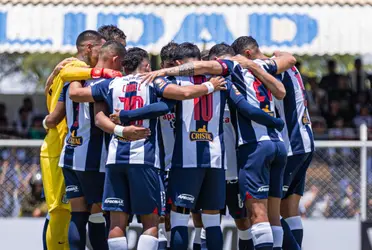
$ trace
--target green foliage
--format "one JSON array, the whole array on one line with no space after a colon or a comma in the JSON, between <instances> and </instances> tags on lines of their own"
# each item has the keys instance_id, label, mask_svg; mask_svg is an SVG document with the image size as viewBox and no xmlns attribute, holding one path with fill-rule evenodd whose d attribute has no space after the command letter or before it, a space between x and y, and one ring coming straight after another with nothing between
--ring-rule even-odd
<instances>
[{"instance_id":1,"label":"green foliage","mask_svg":"<svg viewBox=\"0 0 372 250\"><path fill-rule=\"evenodd\" d=\"M27 76L32 79L39 84L44 84L46 81L49 75L57 64L64 59L72 55L55 53L56 54L48 53L33 53L31 54L25 54L25 55L22 61L22 72Z\"/></svg>"}]
</instances>

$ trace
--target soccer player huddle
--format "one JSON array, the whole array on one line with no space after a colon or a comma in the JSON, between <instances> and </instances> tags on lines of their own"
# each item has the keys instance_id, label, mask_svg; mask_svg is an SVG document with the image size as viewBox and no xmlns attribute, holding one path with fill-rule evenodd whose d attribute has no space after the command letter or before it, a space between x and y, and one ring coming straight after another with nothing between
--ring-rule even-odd
<instances>
[{"instance_id":1,"label":"soccer player huddle","mask_svg":"<svg viewBox=\"0 0 372 250\"><path fill-rule=\"evenodd\" d=\"M58 161L60 178L54 181L60 188L63 184L60 179L64 179L66 196L71 206L71 215L65 223L68 228L68 241L58 240L59 245L47 242L58 236L50 236L46 241L50 249L85 250L87 229L93 249L128 250L126 229L135 215L143 226L143 233L139 238L137 250L171 249L178 250L189 249L188 226L191 214L195 229L193 249L223 250L223 237L220 225L226 207L235 221L238 232L240 250L294 250L301 249L303 233L301 219L298 213L299 202L304 190L306 171L312 159L314 144L304 87L300 74L294 65L297 61L290 53L276 52L272 58L264 56L254 38L246 36L239 37L230 45L223 43L214 45L209 51L202 54L196 45L186 42L179 44L170 42L161 49L161 70L151 71L149 53L137 47L126 50L124 33L114 26L103 26L98 32L89 30L80 33L76 42L78 52L76 58L63 61L49 78L46 89L47 95L60 97L42 123L50 133L65 121L67 132ZM62 191L54 194L46 187L46 199L56 195L55 206L49 209L50 215L63 208ZM43 179L51 178L43 170Z\"/></svg>"}]
</instances>

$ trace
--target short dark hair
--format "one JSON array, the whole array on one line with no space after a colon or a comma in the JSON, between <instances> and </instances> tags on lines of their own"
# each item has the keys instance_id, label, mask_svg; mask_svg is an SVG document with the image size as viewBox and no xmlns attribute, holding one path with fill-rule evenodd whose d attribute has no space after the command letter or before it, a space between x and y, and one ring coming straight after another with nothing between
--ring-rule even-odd
<instances>
[{"instance_id":1,"label":"short dark hair","mask_svg":"<svg viewBox=\"0 0 372 250\"><path fill-rule=\"evenodd\" d=\"M231 46L234 50L236 54L243 54L246 49L260 48L256 40L251 36L241 36L234 41Z\"/></svg>"},{"instance_id":2,"label":"short dark hair","mask_svg":"<svg viewBox=\"0 0 372 250\"><path fill-rule=\"evenodd\" d=\"M202 51L201 52L201 59L202 61L206 61L209 60L209 50L204 50Z\"/></svg>"},{"instance_id":3,"label":"short dark hair","mask_svg":"<svg viewBox=\"0 0 372 250\"><path fill-rule=\"evenodd\" d=\"M145 59L149 60L149 56L147 52L144 50L138 47L134 47L130 49L129 49L124 57L123 63L123 67L124 67L126 72L130 74L131 73L135 71L138 67Z\"/></svg>"},{"instance_id":4,"label":"short dark hair","mask_svg":"<svg viewBox=\"0 0 372 250\"><path fill-rule=\"evenodd\" d=\"M225 43L219 43L221 44L217 44L212 47L209 52L209 58L210 60L214 58L212 57L218 57L226 55L230 55L233 56L236 54L233 48L229 45Z\"/></svg>"},{"instance_id":5,"label":"short dark hair","mask_svg":"<svg viewBox=\"0 0 372 250\"><path fill-rule=\"evenodd\" d=\"M105 56L108 52L112 55L110 56L118 56L123 59L126 53L126 49L125 48L120 42L112 40L109 40L101 47L100 56Z\"/></svg>"},{"instance_id":6,"label":"short dark hair","mask_svg":"<svg viewBox=\"0 0 372 250\"><path fill-rule=\"evenodd\" d=\"M176 60L179 60L187 58L196 58L200 60L201 58L201 53L199 49L195 44L187 42L184 42L179 45L176 55Z\"/></svg>"},{"instance_id":7,"label":"short dark hair","mask_svg":"<svg viewBox=\"0 0 372 250\"><path fill-rule=\"evenodd\" d=\"M86 30L79 34L76 41L76 46L79 47L81 46L83 42L91 40L98 42L99 42L103 39L105 39L101 34L96 31L92 30Z\"/></svg>"},{"instance_id":8,"label":"short dark hair","mask_svg":"<svg viewBox=\"0 0 372 250\"><path fill-rule=\"evenodd\" d=\"M124 32L116 26L114 25L104 25L98 28L98 32L104 37L106 41L115 40L119 38L126 40L126 36Z\"/></svg>"},{"instance_id":9,"label":"short dark hair","mask_svg":"<svg viewBox=\"0 0 372 250\"><path fill-rule=\"evenodd\" d=\"M164 46L162 48L160 53L161 61L163 61L163 62L167 60L174 61L176 58L176 54L178 47L179 49L179 44L174 42L175 41L172 41L170 42Z\"/></svg>"}]
</instances>

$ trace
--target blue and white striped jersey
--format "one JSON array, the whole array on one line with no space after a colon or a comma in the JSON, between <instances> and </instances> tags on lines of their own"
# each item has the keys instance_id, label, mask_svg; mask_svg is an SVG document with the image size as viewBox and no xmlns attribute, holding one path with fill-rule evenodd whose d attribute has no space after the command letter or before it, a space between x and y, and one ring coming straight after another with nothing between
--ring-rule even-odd
<instances>
[{"instance_id":1,"label":"blue and white striped jersey","mask_svg":"<svg viewBox=\"0 0 372 250\"><path fill-rule=\"evenodd\" d=\"M307 98L305 88L300 74L296 67L292 67L280 75L280 79L284 85L287 94L283 100L275 100L275 104L280 117L285 121L285 126L282 132L282 135L288 151L288 156L306 153L314 151L314 139L311 126L311 122L307 106Z\"/></svg>"},{"instance_id":2,"label":"blue and white striped jersey","mask_svg":"<svg viewBox=\"0 0 372 250\"><path fill-rule=\"evenodd\" d=\"M174 110L173 111L159 117L159 137L161 137L160 144L160 150L161 166L163 170L169 170L171 167L172 158L175 141L175 119L176 121Z\"/></svg>"},{"instance_id":3,"label":"blue and white striped jersey","mask_svg":"<svg viewBox=\"0 0 372 250\"><path fill-rule=\"evenodd\" d=\"M285 126L281 133L288 152L288 156L306 153L314 151L314 141L311 126L311 122L307 106L307 98L305 88L300 74L296 67L293 67L278 75L276 74L277 68L275 61L271 59L261 60L255 60L255 62L262 66L267 72L280 80L283 84L286 90L286 97L282 100L273 99L279 116L285 121Z\"/></svg>"},{"instance_id":4,"label":"blue and white striped jersey","mask_svg":"<svg viewBox=\"0 0 372 250\"><path fill-rule=\"evenodd\" d=\"M230 75L233 83L249 104L264 111L275 118L275 110L274 101L271 92L262 84L260 80L253 75L249 70L243 68L236 62L229 60L218 60L224 70L222 75L226 76ZM239 111L237 114L237 123L238 145L249 143L254 143L265 140L278 141L282 141L281 134L276 129L265 126L246 118Z\"/></svg>"},{"instance_id":5,"label":"blue and white striped jersey","mask_svg":"<svg viewBox=\"0 0 372 250\"><path fill-rule=\"evenodd\" d=\"M137 109L158 101L158 97L162 97L163 91L168 83L160 77L148 85L142 84L138 75L128 75L118 78L105 80L97 84L92 86L92 95L95 101L105 101L109 107L109 111L113 112L115 108L117 109L132 110ZM135 141L128 141L123 138L114 135L111 139L107 159L107 166L123 166L144 165L150 167L160 168L159 147L158 118L152 119L141 120L121 125L126 125L136 124L150 129L152 133L149 138Z\"/></svg>"},{"instance_id":6,"label":"blue and white striped jersey","mask_svg":"<svg viewBox=\"0 0 372 250\"><path fill-rule=\"evenodd\" d=\"M225 159L224 128L223 120L225 107L228 98L232 103L237 104L244 98L242 96L229 80L228 81L227 90L216 92L197 98L178 102L176 106L175 143L172 161L172 167L189 168L226 168ZM181 86L187 86L199 84L207 81L206 76L184 76L180 77L176 77L177 84Z\"/></svg>"},{"instance_id":7,"label":"blue and white striped jersey","mask_svg":"<svg viewBox=\"0 0 372 250\"><path fill-rule=\"evenodd\" d=\"M223 122L224 135L225 153L225 158L226 180L237 180L238 178L237 154L236 147L236 133L233 124L232 119L229 108L226 106L224 111Z\"/></svg>"},{"instance_id":8,"label":"blue and white striped jersey","mask_svg":"<svg viewBox=\"0 0 372 250\"><path fill-rule=\"evenodd\" d=\"M94 120L94 112L93 103L77 103L72 101L68 96L69 83L66 83L61 94L59 101L63 101L65 103L68 132L62 152L60 157L59 166L73 169L79 171L97 171L104 172L107 155L107 148L109 140L109 136L96 126ZM87 86L92 84L96 81L86 81L84 85Z\"/></svg>"}]
</instances>

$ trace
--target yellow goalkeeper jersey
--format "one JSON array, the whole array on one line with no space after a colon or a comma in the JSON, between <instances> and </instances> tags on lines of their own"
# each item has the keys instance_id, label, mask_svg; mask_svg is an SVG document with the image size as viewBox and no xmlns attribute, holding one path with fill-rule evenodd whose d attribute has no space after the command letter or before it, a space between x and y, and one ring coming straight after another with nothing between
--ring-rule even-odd
<instances>
[{"instance_id":1,"label":"yellow goalkeeper jersey","mask_svg":"<svg viewBox=\"0 0 372 250\"><path fill-rule=\"evenodd\" d=\"M63 146L65 137L67 133L67 126L65 118L63 121L58 124L56 128L49 129L48 133L44 140L41 150L40 157L59 157ZM46 102L49 113L53 112L58 102L59 97L64 85L64 82L61 77L61 73L54 78L53 83L49 90L47 95ZM65 66L64 69L71 67L87 67L87 64L85 62L76 60L78 61L73 61ZM77 79L71 78L74 80L80 80L79 70L75 70L74 73ZM81 68L82 74L86 75L86 68Z\"/></svg>"}]
</instances>

